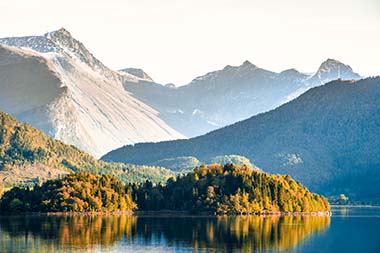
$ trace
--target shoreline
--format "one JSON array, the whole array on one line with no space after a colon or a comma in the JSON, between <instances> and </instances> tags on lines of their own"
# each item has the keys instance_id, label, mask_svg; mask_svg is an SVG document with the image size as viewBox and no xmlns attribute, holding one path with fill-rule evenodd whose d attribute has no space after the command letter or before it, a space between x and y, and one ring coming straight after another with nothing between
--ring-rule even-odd
<instances>
[{"instance_id":1,"label":"shoreline","mask_svg":"<svg viewBox=\"0 0 380 253\"><path fill-rule=\"evenodd\" d=\"M264 217L269 216L331 216L332 214L331 209L330 211L304 212L273 212L265 211L246 213L248 212L236 213L206 213L208 212L200 213L194 213L183 211L179 211L164 210L160 211L137 211L133 213L133 215L140 216L151 216L155 217L176 216L209 216L213 217L230 216L260 216Z\"/></svg>"},{"instance_id":2,"label":"shoreline","mask_svg":"<svg viewBox=\"0 0 380 253\"><path fill-rule=\"evenodd\" d=\"M335 205L331 204L330 207L333 208L380 208L380 205L351 205L353 204L349 205Z\"/></svg>"},{"instance_id":3,"label":"shoreline","mask_svg":"<svg viewBox=\"0 0 380 253\"><path fill-rule=\"evenodd\" d=\"M208 217L249 216L258 216L262 217L275 216L318 216L322 217L323 216L328 217L332 216L332 211L306 212L274 212L264 211L248 213L247 212L237 213L211 213L209 212L193 213L186 211L161 210L159 211L114 211L106 212L108 211L94 212L31 212L9 213L0 213L0 217L9 216L125 216L148 217Z\"/></svg>"}]
</instances>

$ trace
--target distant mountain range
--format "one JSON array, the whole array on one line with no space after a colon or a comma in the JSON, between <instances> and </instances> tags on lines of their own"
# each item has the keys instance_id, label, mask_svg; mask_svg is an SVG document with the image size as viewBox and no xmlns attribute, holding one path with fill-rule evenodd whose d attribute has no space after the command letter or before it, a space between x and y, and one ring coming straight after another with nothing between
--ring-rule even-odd
<instances>
[{"instance_id":1,"label":"distant mountain range","mask_svg":"<svg viewBox=\"0 0 380 253\"><path fill-rule=\"evenodd\" d=\"M123 88L123 81L136 82L143 80L151 81L147 76L141 76L139 71L130 69L125 72L117 72L108 68L92 55L82 43L73 38L64 28L41 36L17 37L0 39L0 109L13 115L20 121L27 122L40 129L50 136L76 146L98 157L106 152L126 144L140 142L176 139L185 137L164 122L157 111L134 97Z\"/></svg>"},{"instance_id":2,"label":"distant mountain range","mask_svg":"<svg viewBox=\"0 0 380 253\"><path fill-rule=\"evenodd\" d=\"M138 98L159 111L162 118L173 128L188 137L192 137L204 134L210 131L248 118L254 115L271 110L295 98L309 89L337 79L348 80L356 80L362 78L348 66L336 60L328 59L320 65L315 74L308 75L292 69L277 73L263 69L247 61L239 66L227 66L223 69L206 74L195 79L189 84L177 88L171 84L165 86L154 82L148 75L141 70L139 72L129 71L128 73L138 75L143 79L137 82L124 81L124 87Z\"/></svg>"},{"instance_id":3,"label":"distant mountain range","mask_svg":"<svg viewBox=\"0 0 380 253\"><path fill-rule=\"evenodd\" d=\"M342 193L355 200L380 202L380 192L378 185L380 178L380 77L353 81L333 81L323 86L312 88L294 100L283 105L274 110L264 113L196 138L186 140L170 141L158 143L145 143L127 146L111 152L102 158L107 161L128 162L138 164L153 164L157 161L170 160L190 156L201 161L208 161L213 157L223 155L234 154L244 156L251 160L254 164L268 172L273 173L288 174L300 181L313 191L329 196L334 196ZM322 66L319 72L310 79L314 80L324 80L324 73L331 73ZM231 72L239 68L256 68L246 63L239 67L231 67ZM230 96L226 96L222 104L231 104ZM262 73L270 74L263 70L256 70Z\"/></svg>"},{"instance_id":4,"label":"distant mountain range","mask_svg":"<svg viewBox=\"0 0 380 253\"><path fill-rule=\"evenodd\" d=\"M83 44L71 36L69 32L63 28L40 36L14 37L0 39L0 109L14 115L18 120L29 123L44 131L48 135L84 150L97 157L124 145L142 142L155 142L197 136L275 108L301 94L310 88L338 78L352 80L361 78L349 66L332 59L323 62L315 74L308 75L292 69L277 73L260 68L246 60L241 66L227 66L223 69L195 78L190 84L176 88L174 84L160 85L141 69L135 68L128 68L117 71L111 70L89 52Z\"/></svg>"}]
</instances>

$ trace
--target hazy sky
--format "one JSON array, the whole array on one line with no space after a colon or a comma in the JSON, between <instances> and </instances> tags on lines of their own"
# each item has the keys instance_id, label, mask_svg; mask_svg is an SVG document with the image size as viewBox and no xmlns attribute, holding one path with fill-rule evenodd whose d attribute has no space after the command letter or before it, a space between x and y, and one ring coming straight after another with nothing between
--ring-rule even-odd
<instances>
[{"instance_id":1,"label":"hazy sky","mask_svg":"<svg viewBox=\"0 0 380 253\"><path fill-rule=\"evenodd\" d=\"M111 68L141 67L157 81L164 83L172 82L178 85L188 83L192 79L207 72L223 68L227 64L240 65L245 59L261 67L276 71L294 67L302 71L311 72L316 71L320 63L327 58L335 58L349 65L356 71L363 75L380 75L380 0L268 0L264 1L252 0L120 0L66 0L62 1L46 0L0 0L0 37L41 34L64 27L71 32L73 36L82 41L93 54Z\"/></svg>"}]
</instances>

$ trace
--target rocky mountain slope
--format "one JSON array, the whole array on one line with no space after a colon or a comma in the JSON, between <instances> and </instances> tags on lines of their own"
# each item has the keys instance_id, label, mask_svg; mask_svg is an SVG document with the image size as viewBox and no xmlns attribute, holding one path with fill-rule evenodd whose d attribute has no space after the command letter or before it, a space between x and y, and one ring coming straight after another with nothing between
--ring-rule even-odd
<instances>
[{"instance_id":1,"label":"rocky mountain slope","mask_svg":"<svg viewBox=\"0 0 380 253\"><path fill-rule=\"evenodd\" d=\"M261 114L202 136L186 140L163 142L155 144L144 143L133 146L127 146L111 152L102 158L107 161L118 161L142 164L153 164L158 161L180 157L187 157L191 156L201 161L206 161L213 157L220 155L235 154L247 157L251 162L271 173L289 174L313 191L329 196L335 196L342 193L352 199L363 201L375 201L380 202L380 192L377 186L380 179L380 77L353 81L334 81L322 86L311 89L294 100L266 113Z\"/></svg>"},{"instance_id":2,"label":"rocky mountain slope","mask_svg":"<svg viewBox=\"0 0 380 253\"><path fill-rule=\"evenodd\" d=\"M122 82L126 79L137 82L142 79L127 73L121 74L106 67L87 50L82 43L73 38L69 32L63 29L38 36L0 39L0 109L14 115L18 120L29 123L42 130L49 135L68 144L72 144L94 155L99 156L122 145L140 142L168 140L182 138L183 136L166 124L160 117L159 112L139 100L124 90Z\"/></svg>"}]
</instances>

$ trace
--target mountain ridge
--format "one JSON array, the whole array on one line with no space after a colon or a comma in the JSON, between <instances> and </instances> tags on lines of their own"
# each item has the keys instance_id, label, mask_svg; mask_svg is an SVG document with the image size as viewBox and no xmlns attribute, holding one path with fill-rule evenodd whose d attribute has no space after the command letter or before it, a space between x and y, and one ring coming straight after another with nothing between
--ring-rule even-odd
<instances>
[{"instance_id":1,"label":"mountain ridge","mask_svg":"<svg viewBox=\"0 0 380 253\"><path fill-rule=\"evenodd\" d=\"M339 77L343 79L354 79L361 78L350 67L336 60L328 59L321 64L316 74L310 76L295 69L288 69L279 73L261 68L247 60L236 66L227 65L222 69L210 72L195 78L188 85L177 87L171 85L167 86L157 83L142 69L131 68L115 71L107 67L86 49L84 45L73 37L66 29L62 28L56 31L49 32L41 36L15 37L0 39L0 43L16 46L24 50L32 49L40 53L41 59L49 68L54 84L45 83L45 85L60 87L59 95L51 95L49 103L32 106L21 111L15 111L14 103L8 104L0 103L0 108L13 114L20 120L31 123L51 136L77 146L98 157L115 148L132 143L195 137L273 109L297 97L309 89ZM2 72L7 83L1 83L3 87L9 85L9 73ZM31 87L38 86L41 81L36 80L24 84ZM25 99L20 95L20 104L28 104ZM13 95L19 95L11 87L7 87ZM32 96L41 97L37 92L30 91ZM27 72L22 68L20 75ZM36 74L28 71L28 76ZM46 91L41 91L47 97ZM7 100L0 95L0 99ZM43 121L46 116L48 120Z\"/></svg>"},{"instance_id":2,"label":"mountain ridge","mask_svg":"<svg viewBox=\"0 0 380 253\"><path fill-rule=\"evenodd\" d=\"M380 178L378 153L380 152L380 141L377 135L380 130L380 77L353 81L333 81L322 86L311 89L296 99L268 112L259 114L248 119L188 140L153 143L143 143L132 146L127 146L111 152L101 159L109 161L122 161L127 160L134 163L153 163L159 160L180 157L192 156L201 161L205 161L214 156L234 154L246 157L259 167L271 173L289 174L312 190L327 195L336 195L343 193L353 199L375 199L380 193L374 187L376 180ZM138 155L150 153L148 157ZM368 179L365 175L371 175Z\"/></svg>"},{"instance_id":3,"label":"mountain ridge","mask_svg":"<svg viewBox=\"0 0 380 253\"><path fill-rule=\"evenodd\" d=\"M315 74L310 75L302 73L295 69L288 69L279 73L261 68L247 60L237 66L228 65L219 70L209 72L204 75L196 77L190 83L173 89L153 82L141 81L137 86L135 82L124 81L124 88L135 96L159 111L165 121L174 128L188 137L193 137L204 134L213 130L273 109L297 97L312 87L319 86L326 82L340 78L346 80L361 78L350 67L336 60L329 59L320 65L335 67L330 71L319 75ZM223 103L228 99L230 103ZM338 68L346 71L337 71Z\"/></svg>"}]
</instances>

